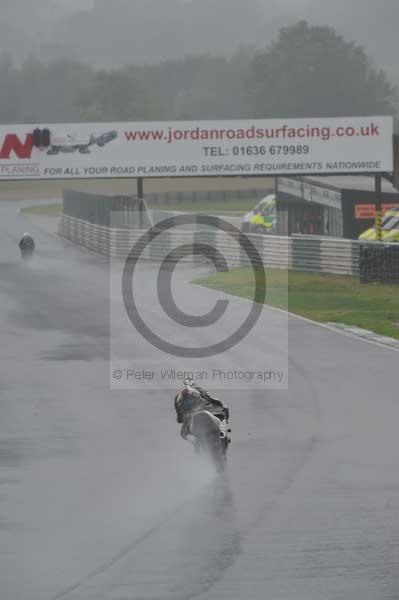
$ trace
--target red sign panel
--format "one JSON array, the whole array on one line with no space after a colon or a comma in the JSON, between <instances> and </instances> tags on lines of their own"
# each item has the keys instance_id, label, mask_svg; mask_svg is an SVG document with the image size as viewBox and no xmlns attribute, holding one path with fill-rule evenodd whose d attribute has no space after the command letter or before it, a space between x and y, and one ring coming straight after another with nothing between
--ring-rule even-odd
<instances>
[{"instance_id":1,"label":"red sign panel","mask_svg":"<svg viewBox=\"0 0 399 600\"><path fill-rule=\"evenodd\" d=\"M359 204L355 206L355 219L375 219L375 204ZM394 204L383 204L382 207L383 213L394 208L399 208L399 204Z\"/></svg>"}]
</instances>

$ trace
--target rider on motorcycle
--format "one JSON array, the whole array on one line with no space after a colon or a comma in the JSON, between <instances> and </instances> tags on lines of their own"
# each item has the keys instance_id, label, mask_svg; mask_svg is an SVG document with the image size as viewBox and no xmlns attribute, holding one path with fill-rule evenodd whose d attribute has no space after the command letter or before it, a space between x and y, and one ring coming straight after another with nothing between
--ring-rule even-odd
<instances>
[{"instance_id":1,"label":"rider on motorcycle","mask_svg":"<svg viewBox=\"0 0 399 600\"><path fill-rule=\"evenodd\" d=\"M35 243L32 236L28 233L26 233L28 232L24 233L19 243L19 247L22 253L31 253L33 252L35 247Z\"/></svg>"},{"instance_id":2,"label":"rider on motorcycle","mask_svg":"<svg viewBox=\"0 0 399 600\"><path fill-rule=\"evenodd\" d=\"M177 415L177 422L182 424L180 434L183 439L186 439L190 433L190 425L191 417L197 408L201 407L205 409L208 407L222 420L229 421L229 408L219 400L213 397L204 389L199 386L192 380L186 379L180 392L175 398L175 408Z\"/></svg>"}]
</instances>

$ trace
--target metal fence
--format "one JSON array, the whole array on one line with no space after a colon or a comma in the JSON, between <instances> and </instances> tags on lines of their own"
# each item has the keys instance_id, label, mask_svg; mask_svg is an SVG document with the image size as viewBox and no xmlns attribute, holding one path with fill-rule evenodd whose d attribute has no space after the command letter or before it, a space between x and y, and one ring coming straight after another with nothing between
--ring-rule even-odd
<instances>
[{"instance_id":1,"label":"metal fence","mask_svg":"<svg viewBox=\"0 0 399 600\"><path fill-rule=\"evenodd\" d=\"M359 262L360 270L360 281L364 283L373 283L378 282L390 284L391 283L399 284L399 244L375 242L362 242L360 245L360 258Z\"/></svg>"},{"instance_id":2,"label":"metal fence","mask_svg":"<svg viewBox=\"0 0 399 600\"><path fill-rule=\"evenodd\" d=\"M164 206L172 205L178 208L178 204L198 204L206 202L221 203L228 203L235 200L253 200L254 205L267 194L271 192L271 188L262 190L257 189L245 190L191 191L171 192L146 194L146 201L149 207Z\"/></svg>"},{"instance_id":3,"label":"metal fence","mask_svg":"<svg viewBox=\"0 0 399 600\"><path fill-rule=\"evenodd\" d=\"M143 258L162 259L172 250L182 245L201 243L215 249L215 255L219 253L231 268L248 264L259 256L262 264L271 267L321 273L360 276L361 281L390 281L399 282L399 244L384 244L365 245L360 242L336 237L294 234L290 237L252 234L248 236L256 252L249 258L240 245L240 220L233 217L224 217L236 228L235 233L227 233L197 222L197 217L192 214L193 223L170 229L150 244L143 253ZM182 213L166 211L156 206L160 204L191 202L230 200L240 198L251 198L255 201L264 194L258 190L251 190L207 192L172 192L146 196L146 201L153 207L149 212L145 205L134 196L103 196L68 190L63 193L63 215L58 226L60 235L91 250L117 258L125 258L138 240L143 239L149 226Z\"/></svg>"},{"instance_id":4,"label":"metal fence","mask_svg":"<svg viewBox=\"0 0 399 600\"><path fill-rule=\"evenodd\" d=\"M249 236L266 266L274 268L286 268L303 271L359 276L359 248L361 244L357 241L326 237L295 235L291 237L255 235ZM116 258L125 258L131 249L145 234L147 230L120 228L113 228L94 224L65 215L60 219L59 230L60 235L91 250ZM196 242L203 242L217 249L232 268L249 264L249 260L245 253L232 239L231 235L218 231L212 234L200 228L194 231L172 230L152 244L144 251L143 258L154 259L163 259L168 251L184 244Z\"/></svg>"},{"instance_id":5,"label":"metal fence","mask_svg":"<svg viewBox=\"0 0 399 600\"><path fill-rule=\"evenodd\" d=\"M68 216L87 221L94 224L105 226L110 226L110 215L118 211L123 211L127 214L137 207L137 196L112 196L100 195L71 190L64 190L63 195L63 213ZM228 211L228 203L235 200L253 200L254 205L265 196L267 190L262 191L258 189L256 190L206 191L178 192L170 192L154 194L146 194L145 199L147 206L151 208L161 207L165 209L173 205L178 211L180 204L198 204L202 202L225 203Z\"/></svg>"}]
</instances>

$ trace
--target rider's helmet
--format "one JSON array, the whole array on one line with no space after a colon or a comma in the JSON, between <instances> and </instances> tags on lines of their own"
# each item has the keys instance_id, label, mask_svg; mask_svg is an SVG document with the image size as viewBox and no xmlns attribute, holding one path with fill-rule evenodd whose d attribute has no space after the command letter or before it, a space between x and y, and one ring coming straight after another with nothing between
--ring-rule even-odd
<instances>
[{"instance_id":1,"label":"rider's helmet","mask_svg":"<svg viewBox=\"0 0 399 600\"><path fill-rule=\"evenodd\" d=\"M201 396L200 392L186 382L189 380L185 380L183 387L179 395L179 402L183 411L188 411L192 409L196 404Z\"/></svg>"},{"instance_id":2,"label":"rider's helmet","mask_svg":"<svg viewBox=\"0 0 399 600\"><path fill-rule=\"evenodd\" d=\"M186 378L183 382L183 386L195 387L195 383L194 380L190 378Z\"/></svg>"}]
</instances>

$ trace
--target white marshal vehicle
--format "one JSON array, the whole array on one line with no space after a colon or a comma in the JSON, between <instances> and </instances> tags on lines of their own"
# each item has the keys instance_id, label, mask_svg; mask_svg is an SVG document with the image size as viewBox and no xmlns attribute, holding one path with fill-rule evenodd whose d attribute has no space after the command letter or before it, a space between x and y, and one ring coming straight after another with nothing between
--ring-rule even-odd
<instances>
[{"instance_id":1,"label":"white marshal vehicle","mask_svg":"<svg viewBox=\"0 0 399 600\"><path fill-rule=\"evenodd\" d=\"M276 221L277 217L276 208L276 198L275 194L269 194L259 201L252 211L248 212L243 218L241 229L244 232L249 233L268 234L273 233L276 229Z\"/></svg>"}]
</instances>

